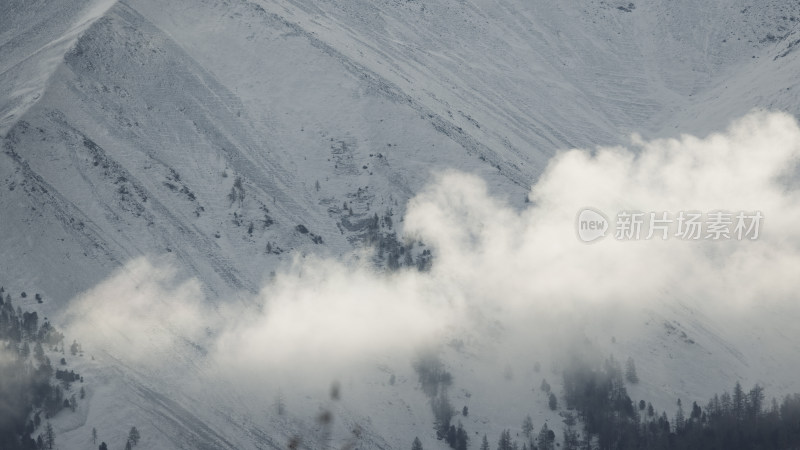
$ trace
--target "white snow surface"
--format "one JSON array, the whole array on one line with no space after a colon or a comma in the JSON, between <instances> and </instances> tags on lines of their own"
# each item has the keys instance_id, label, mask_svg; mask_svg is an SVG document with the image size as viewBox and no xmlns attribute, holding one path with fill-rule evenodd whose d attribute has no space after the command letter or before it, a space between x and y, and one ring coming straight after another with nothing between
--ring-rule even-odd
<instances>
[{"instance_id":1,"label":"white snow surface","mask_svg":"<svg viewBox=\"0 0 800 450\"><path fill-rule=\"evenodd\" d=\"M0 138L0 284L44 295L42 306L29 299L17 303L56 317L69 300L96 285L136 257L169 255L185 276L200 279L202 291L212 304L258 291L270 274L306 253L344 259L360 246L359 230L342 226L391 211L399 220L409 199L438 172L452 168L481 176L493 194L522 209L528 191L557 150L625 143L633 131L649 138L714 132L755 107L800 114L800 5L787 1L651 1L630 6L628 1L428 0L198 0L193 2L127 1L12 1L0 5ZM204 370L203 353L189 343L181 348L150 349L174 357L176 366L157 370L130 366L110 349L88 349L69 363L87 379L87 400L76 411L53 418L61 448L86 448L94 426L112 447L121 447L131 424L142 430L142 448L282 448L295 433L309 433L321 405L334 411L337 447L358 426L358 448L407 448L418 435L426 449L447 447L434 436L432 414L409 361L388 356L355 378L341 380L343 401L331 404L324 386L315 394L285 392L287 415L275 414L275 405L248 399L244 388L217 385L201 398L193 394ZM774 354L764 354L757 340L781 341L781 331L756 325L745 333L730 332L687 302L666 302L657 309L642 312L629 336L616 336L598 323L584 331L603 351L635 356L642 383L630 389L634 401L644 397L672 414L676 397L701 401L738 380L765 383L774 395L799 389L789 375L798 350L788 337ZM558 393L561 382L551 354L531 355L531 361L515 362L506 387L492 385L486 370L502 372L509 361L487 361L469 346L444 346L443 357L456 380L450 396L455 407L470 406L470 416L461 418L476 448L485 432L493 446L504 427L518 433L525 414L560 430L561 420L537 387L544 375ZM323 239L321 245L296 229L299 224ZM502 338L487 338L475 347L501 345ZM679 332L684 331L698 343L687 347ZM678 333L664 333L664 322L678 327ZM533 373L533 361L542 361L542 373ZM267 244L284 252L265 252Z\"/></svg>"}]
</instances>

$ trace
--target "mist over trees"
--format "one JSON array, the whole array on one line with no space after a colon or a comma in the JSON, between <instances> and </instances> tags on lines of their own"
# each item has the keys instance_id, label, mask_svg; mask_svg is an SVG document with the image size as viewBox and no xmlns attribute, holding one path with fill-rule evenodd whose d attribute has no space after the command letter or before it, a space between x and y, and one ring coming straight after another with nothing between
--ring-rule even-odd
<instances>
[{"instance_id":1,"label":"mist over trees","mask_svg":"<svg viewBox=\"0 0 800 450\"><path fill-rule=\"evenodd\" d=\"M450 402L447 391L453 380L452 375L444 367L443 363L435 353L422 353L414 364L422 390L429 398L434 417L434 425L438 439L443 440L454 450L468 450L469 437L461 422L453 425L452 420L456 414L456 410ZM468 409L465 405L461 411L464 418L469 414Z\"/></svg>"},{"instance_id":2,"label":"mist over trees","mask_svg":"<svg viewBox=\"0 0 800 450\"><path fill-rule=\"evenodd\" d=\"M4 450L54 448L56 436L49 419L65 408L74 411L77 405L77 396L72 392L72 383L83 381L82 377L72 370L53 369L50 359L46 356L45 347L55 352L60 344L63 352L64 336L45 320L40 326L38 313L25 311L14 307L12 298L8 294L3 298L4 289L0 287L0 406L0 447ZM31 436L38 430L39 434L35 439Z\"/></svg>"},{"instance_id":3,"label":"mist over trees","mask_svg":"<svg viewBox=\"0 0 800 450\"><path fill-rule=\"evenodd\" d=\"M638 377L631 378L632 359L627 360L624 378L620 365L612 356L599 364L592 364L575 357L564 371L564 396L568 408L577 411L583 430L583 437L580 441L569 423L564 434L564 449L588 448L603 450L652 449L658 450L711 449L729 450L760 449L787 449L800 448L800 394L788 395L780 402L775 399L765 408L764 388L757 384L747 391L737 382L733 387L732 394L726 391L710 399L704 409L695 401L688 409L680 399L676 400L674 412L670 415L666 412L656 413L651 403L640 400L636 409L625 387L625 381L638 383Z\"/></svg>"},{"instance_id":4,"label":"mist over trees","mask_svg":"<svg viewBox=\"0 0 800 450\"><path fill-rule=\"evenodd\" d=\"M537 430L530 415L524 416L516 441L508 427L497 436L496 446L490 446L489 436L484 435L478 445L481 450L547 450L559 448L566 450L601 450L768 449L785 449L800 448L800 394L785 397L781 402L774 399L767 406L763 389L759 384L746 391L738 382L731 391L716 395L704 406L693 400L690 405L676 398L673 411L656 412L652 404L644 399L634 402L629 395L626 385L640 382L633 359L629 358L622 364L612 356L603 360L581 357L576 353L563 368L563 397L559 397L546 380L541 381L540 388L546 395L548 408L557 412L562 399L566 411L559 412L564 425L559 436L546 421ZM472 444L462 422L452 423L456 414L447 394L454 377L434 353L421 355L414 363L423 392L428 396L434 415L434 427L438 437L455 450L468 450ZM415 439L411 450L421 450L421 442Z\"/></svg>"}]
</instances>

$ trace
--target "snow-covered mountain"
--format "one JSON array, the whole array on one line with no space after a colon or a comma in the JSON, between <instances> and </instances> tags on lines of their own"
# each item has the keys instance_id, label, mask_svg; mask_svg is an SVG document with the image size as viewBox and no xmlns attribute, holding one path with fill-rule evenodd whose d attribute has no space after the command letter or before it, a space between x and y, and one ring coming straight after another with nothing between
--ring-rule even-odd
<instances>
[{"instance_id":1,"label":"snow-covered mountain","mask_svg":"<svg viewBox=\"0 0 800 450\"><path fill-rule=\"evenodd\" d=\"M705 135L758 107L800 114L800 4L788 1L682 1L371 0L199 0L190 2L68 0L27 2L11 0L0 5L0 181L0 284L44 295L42 306L29 299L20 302L53 317L63 312L72 298L97 286L142 257L167 258L186 277L200 280L198 293L213 309L256 293L273 274L306 254L345 260L368 243L385 242L388 254L400 248L407 202L441 172L454 169L480 176L492 194L519 210L552 156L560 150L626 144L632 132L650 138ZM316 415L320 399L285 393L293 419L271 413L274 405L246 401L247 389L222 385L202 399L187 384L204 382L204 352L188 343L185 348L163 350L179 360L170 369L134 366L113 349L103 350L102 365L83 359L75 368L96 378L98 387L76 417L55 421L66 448L78 448L88 443L92 426L123 436L129 422L140 423L152 448L278 448L307 426L297 420ZM780 392L797 389L779 358L751 371L761 347L745 339L763 333L782 343L778 354L795 351L792 337L759 328L736 338L691 303L665 303L637 318L639 324L620 352L634 355L648 381L632 390L663 408L672 408L675 396L707 396L739 379L772 383ZM418 434L429 449L437 445L430 410L407 360L389 358L361 379L343 380L343 403L333 406L341 434L358 425L358 447L403 448ZM533 372L534 359L515 368L510 387L497 391L481 368L505 362L485 360L482 353L451 344L445 358L456 380L453 402L489 405L462 419L470 432L497 436L503 428L517 427L528 410L537 424L560 421L539 392L519 397L539 375ZM711 359L721 380L696 380L690 372ZM664 355L680 360L688 378L678 382ZM686 350L681 332L703 344ZM556 386L560 377L554 369L546 374ZM764 379L769 370L781 372L774 380Z\"/></svg>"}]
</instances>

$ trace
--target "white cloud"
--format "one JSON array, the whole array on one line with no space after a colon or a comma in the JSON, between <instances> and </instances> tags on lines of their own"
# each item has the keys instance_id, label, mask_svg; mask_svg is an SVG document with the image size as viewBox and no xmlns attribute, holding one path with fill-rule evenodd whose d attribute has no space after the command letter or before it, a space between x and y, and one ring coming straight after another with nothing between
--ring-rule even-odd
<instances>
[{"instance_id":1,"label":"white cloud","mask_svg":"<svg viewBox=\"0 0 800 450\"><path fill-rule=\"evenodd\" d=\"M480 329L482 319L500 319L522 343L509 342L507 347L529 346L531 332L561 331L565 321L602 320L622 328L628 313L664 296L667 290L678 286L682 295L696 300L698 309L731 316L756 313L758 306L767 302L798 312L790 300L800 287L796 273L800 265L800 196L787 182L800 157L800 129L790 115L756 112L734 123L726 132L709 136L650 141L634 137L629 150L621 147L565 151L554 158L531 192L532 206L519 212L489 194L483 181L471 175L453 172L443 174L408 203L405 231L434 249L436 259L430 273L405 270L386 275L332 260L316 259L301 262L281 273L258 294L259 313L231 308L220 315L207 309L197 280L178 282L168 264L134 260L119 274L72 302L70 333L117 352L147 343L148 351L127 351L127 358L145 357L183 336L200 341L210 349L210 360L220 363L230 376L282 376L330 379L336 372L386 353L408 354L420 345L457 330ZM677 239L619 242L611 236L590 246L579 241L575 233L575 214L587 205L605 212L612 220L619 210L664 211L760 210L765 216L758 241L681 241ZM211 338L204 334L206 324L216 331ZM331 373L320 373L320 367L329 367Z\"/></svg>"}]
</instances>

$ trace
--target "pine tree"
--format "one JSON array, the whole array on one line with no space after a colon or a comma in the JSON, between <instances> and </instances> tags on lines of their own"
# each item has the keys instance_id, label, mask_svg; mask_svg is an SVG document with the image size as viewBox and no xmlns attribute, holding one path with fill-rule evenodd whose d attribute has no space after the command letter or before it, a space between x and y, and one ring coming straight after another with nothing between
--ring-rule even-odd
<instances>
[{"instance_id":1,"label":"pine tree","mask_svg":"<svg viewBox=\"0 0 800 450\"><path fill-rule=\"evenodd\" d=\"M55 443L55 435L54 430L49 420L46 425L46 429L45 433L44 442L48 449L52 449Z\"/></svg>"},{"instance_id":2,"label":"pine tree","mask_svg":"<svg viewBox=\"0 0 800 450\"><path fill-rule=\"evenodd\" d=\"M677 404L678 409L677 410L675 418L675 431L680 432L684 429L685 419L684 413L682 408L682 404L680 399L678 399Z\"/></svg>"},{"instance_id":3,"label":"pine tree","mask_svg":"<svg viewBox=\"0 0 800 450\"><path fill-rule=\"evenodd\" d=\"M452 406L445 392L441 392L438 396L432 399L432 407L436 423L436 427L439 433L446 436L449 431L451 425L450 423L454 413Z\"/></svg>"},{"instance_id":4,"label":"pine tree","mask_svg":"<svg viewBox=\"0 0 800 450\"><path fill-rule=\"evenodd\" d=\"M555 433L549 429L545 422L542 427L538 436L537 449L540 450L551 450L553 447L553 442L555 437Z\"/></svg>"},{"instance_id":5,"label":"pine tree","mask_svg":"<svg viewBox=\"0 0 800 450\"><path fill-rule=\"evenodd\" d=\"M510 430L504 430L501 434L498 444L497 450L512 450L512 444L510 434Z\"/></svg>"},{"instance_id":6,"label":"pine tree","mask_svg":"<svg viewBox=\"0 0 800 450\"><path fill-rule=\"evenodd\" d=\"M93 445L96 445L97 436L97 432L96 428L93 427L92 430L92 441Z\"/></svg>"},{"instance_id":7,"label":"pine tree","mask_svg":"<svg viewBox=\"0 0 800 450\"><path fill-rule=\"evenodd\" d=\"M764 389L760 385L756 384L749 392L747 398L747 413L748 419L752 420L756 418L761 414L763 406L764 396Z\"/></svg>"},{"instance_id":8,"label":"pine tree","mask_svg":"<svg viewBox=\"0 0 800 450\"><path fill-rule=\"evenodd\" d=\"M563 450L578 450L579 444L579 440L577 431L573 428L576 423L575 417L571 413L567 413L564 422L566 427L563 431Z\"/></svg>"},{"instance_id":9,"label":"pine tree","mask_svg":"<svg viewBox=\"0 0 800 450\"><path fill-rule=\"evenodd\" d=\"M454 445L455 450L467 450L468 443L469 439L468 436L461 423L459 422L456 432L455 443L455 447Z\"/></svg>"},{"instance_id":10,"label":"pine tree","mask_svg":"<svg viewBox=\"0 0 800 450\"><path fill-rule=\"evenodd\" d=\"M732 402L733 412L736 420L740 421L744 418L744 414L746 406L746 400L745 395L740 383L739 384L738 380L734 388Z\"/></svg>"},{"instance_id":11,"label":"pine tree","mask_svg":"<svg viewBox=\"0 0 800 450\"><path fill-rule=\"evenodd\" d=\"M137 445L140 439L140 435L139 432L135 426L133 426L130 431L129 433L128 440L129 441L131 442L133 446Z\"/></svg>"},{"instance_id":12,"label":"pine tree","mask_svg":"<svg viewBox=\"0 0 800 450\"><path fill-rule=\"evenodd\" d=\"M480 450L489 450L489 445L488 440L486 434L484 434Z\"/></svg>"},{"instance_id":13,"label":"pine tree","mask_svg":"<svg viewBox=\"0 0 800 450\"><path fill-rule=\"evenodd\" d=\"M731 395L725 390L720 397L720 401L721 411L724 416L732 413L733 409Z\"/></svg>"},{"instance_id":14,"label":"pine tree","mask_svg":"<svg viewBox=\"0 0 800 450\"><path fill-rule=\"evenodd\" d=\"M633 384L639 383L639 379L636 370L635 363L632 357L629 357L626 362L626 372L625 376L627 381Z\"/></svg>"},{"instance_id":15,"label":"pine tree","mask_svg":"<svg viewBox=\"0 0 800 450\"><path fill-rule=\"evenodd\" d=\"M45 358L44 350L40 342L36 341L34 348L34 356L38 362L43 362Z\"/></svg>"},{"instance_id":16,"label":"pine tree","mask_svg":"<svg viewBox=\"0 0 800 450\"><path fill-rule=\"evenodd\" d=\"M108 450L107 444L104 442L102 442L99 447L99 450Z\"/></svg>"},{"instance_id":17,"label":"pine tree","mask_svg":"<svg viewBox=\"0 0 800 450\"><path fill-rule=\"evenodd\" d=\"M278 415L284 415L286 411L286 409L282 394L279 393L277 397L276 396L275 405L276 411Z\"/></svg>"},{"instance_id":18,"label":"pine tree","mask_svg":"<svg viewBox=\"0 0 800 450\"><path fill-rule=\"evenodd\" d=\"M423 450L423 446L422 446L421 442L418 437L415 437L415 438L412 444L411 450Z\"/></svg>"},{"instance_id":19,"label":"pine tree","mask_svg":"<svg viewBox=\"0 0 800 450\"><path fill-rule=\"evenodd\" d=\"M522 429L524 434L527 438L530 438L534 428L531 416L527 415L524 420L522 425Z\"/></svg>"},{"instance_id":20,"label":"pine tree","mask_svg":"<svg viewBox=\"0 0 800 450\"><path fill-rule=\"evenodd\" d=\"M557 398L555 394L551 392L549 398L549 406L551 410L556 410L558 405Z\"/></svg>"}]
</instances>

